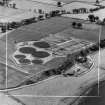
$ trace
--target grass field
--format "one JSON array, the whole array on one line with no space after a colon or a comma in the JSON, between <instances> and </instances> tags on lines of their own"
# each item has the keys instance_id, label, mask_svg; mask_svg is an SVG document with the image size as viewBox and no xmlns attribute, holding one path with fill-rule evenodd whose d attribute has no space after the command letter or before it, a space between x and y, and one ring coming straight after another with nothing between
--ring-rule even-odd
<instances>
[{"instance_id":1,"label":"grass field","mask_svg":"<svg viewBox=\"0 0 105 105\"><path fill-rule=\"evenodd\" d=\"M39 39L49 35L50 34L54 34L62 31L68 28L69 27L71 27L71 23L74 21L83 22L83 20L78 20L69 18L59 17L56 17L49 19L35 23L34 23L30 25L24 26L16 30L9 34L8 35L8 42L12 42L16 40L17 42L31 40L39 40ZM2 38L5 39L5 38L6 37Z\"/></svg>"}]
</instances>

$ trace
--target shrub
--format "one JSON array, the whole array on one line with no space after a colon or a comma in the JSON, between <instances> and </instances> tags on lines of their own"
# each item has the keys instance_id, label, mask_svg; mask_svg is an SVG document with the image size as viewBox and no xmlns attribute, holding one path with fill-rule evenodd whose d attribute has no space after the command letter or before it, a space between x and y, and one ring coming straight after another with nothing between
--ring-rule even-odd
<instances>
[{"instance_id":1,"label":"shrub","mask_svg":"<svg viewBox=\"0 0 105 105\"><path fill-rule=\"evenodd\" d=\"M82 29L82 23L77 23L77 28Z\"/></svg>"},{"instance_id":2,"label":"shrub","mask_svg":"<svg viewBox=\"0 0 105 105\"><path fill-rule=\"evenodd\" d=\"M75 22L73 22L72 25L73 28L76 28L77 23Z\"/></svg>"}]
</instances>

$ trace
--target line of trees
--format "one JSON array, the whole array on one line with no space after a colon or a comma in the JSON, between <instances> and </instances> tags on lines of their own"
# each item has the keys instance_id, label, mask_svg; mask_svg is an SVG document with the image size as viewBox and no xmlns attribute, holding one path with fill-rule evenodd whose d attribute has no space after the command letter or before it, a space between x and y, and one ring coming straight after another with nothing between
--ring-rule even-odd
<instances>
[{"instance_id":1,"label":"line of trees","mask_svg":"<svg viewBox=\"0 0 105 105\"><path fill-rule=\"evenodd\" d=\"M90 22L95 22L99 21L99 17L98 16L94 16L94 14L92 14L88 15L88 17Z\"/></svg>"},{"instance_id":2,"label":"line of trees","mask_svg":"<svg viewBox=\"0 0 105 105\"><path fill-rule=\"evenodd\" d=\"M88 18L90 22L96 22L96 24L103 25L105 25L105 18L102 20L101 21L99 17L94 15L95 14L91 14L87 16L89 17Z\"/></svg>"},{"instance_id":3,"label":"line of trees","mask_svg":"<svg viewBox=\"0 0 105 105\"><path fill-rule=\"evenodd\" d=\"M82 23L72 22L72 26L73 28L82 29L83 27Z\"/></svg>"}]
</instances>

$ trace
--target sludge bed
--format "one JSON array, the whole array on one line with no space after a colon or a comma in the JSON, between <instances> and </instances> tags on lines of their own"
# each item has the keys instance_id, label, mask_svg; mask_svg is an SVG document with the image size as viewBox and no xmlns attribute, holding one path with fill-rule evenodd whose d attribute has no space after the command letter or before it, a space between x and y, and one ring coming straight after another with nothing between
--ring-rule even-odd
<instances>
[{"instance_id":1,"label":"sludge bed","mask_svg":"<svg viewBox=\"0 0 105 105\"><path fill-rule=\"evenodd\" d=\"M34 66L34 64L38 65L39 64L43 64L44 63L43 59L45 58L45 59L51 55L49 52L42 50L37 51L36 48L28 46L23 46L19 48L18 48L14 54L13 53L13 57L17 63L18 64L25 64L23 65L27 64L25 65L29 64L33 64Z\"/></svg>"},{"instance_id":2,"label":"sludge bed","mask_svg":"<svg viewBox=\"0 0 105 105\"><path fill-rule=\"evenodd\" d=\"M50 44L44 41L38 41L40 42L35 42L34 41L33 46L40 48L50 48L51 47Z\"/></svg>"}]
</instances>

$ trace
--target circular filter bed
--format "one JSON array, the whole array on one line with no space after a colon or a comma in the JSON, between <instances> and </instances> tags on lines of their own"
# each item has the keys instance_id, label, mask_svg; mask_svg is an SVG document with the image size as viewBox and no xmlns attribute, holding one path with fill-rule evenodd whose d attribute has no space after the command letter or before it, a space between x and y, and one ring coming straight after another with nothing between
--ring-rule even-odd
<instances>
[{"instance_id":1,"label":"circular filter bed","mask_svg":"<svg viewBox=\"0 0 105 105\"><path fill-rule=\"evenodd\" d=\"M51 55L47 52L43 51L38 51L32 54L33 57L41 58L45 58Z\"/></svg>"},{"instance_id":2,"label":"circular filter bed","mask_svg":"<svg viewBox=\"0 0 105 105\"><path fill-rule=\"evenodd\" d=\"M35 64L42 64L44 62L41 60L32 60L32 63Z\"/></svg>"},{"instance_id":3,"label":"circular filter bed","mask_svg":"<svg viewBox=\"0 0 105 105\"><path fill-rule=\"evenodd\" d=\"M32 54L36 52L36 49L31 47L21 47L19 50L21 53Z\"/></svg>"},{"instance_id":4,"label":"circular filter bed","mask_svg":"<svg viewBox=\"0 0 105 105\"><path fill-rule=\"evenodd\" d=\"M22 64L30 64L32 62L28 59L19 59L19 62Z\"/></svg>"},{"instance_id":5,"label":"circular filter bed","mask_svg":"<svg viewBox=\"0 0 105 105\"><path fill-rule=\"evenodd\" d=\"M13 56L18 59L23 59L27 57L24 55L18 54Z\"/></svg>"},{"instance_id":6,"label":"circular filter bed","mask_svg":"<svg viewBox=\"0 0 105 105\"><path fill-rule=\"evenodd\" d=\"M41 42L35 42L32 44L36 47L43 48L50 48L50 47L49 43L48 43L44 41L39 41Z\"/></svg>"}]
</instances>

